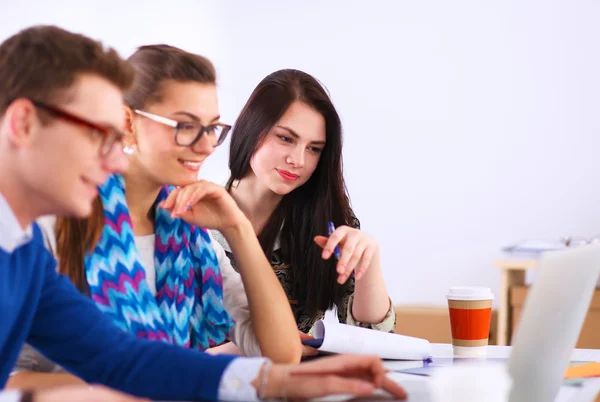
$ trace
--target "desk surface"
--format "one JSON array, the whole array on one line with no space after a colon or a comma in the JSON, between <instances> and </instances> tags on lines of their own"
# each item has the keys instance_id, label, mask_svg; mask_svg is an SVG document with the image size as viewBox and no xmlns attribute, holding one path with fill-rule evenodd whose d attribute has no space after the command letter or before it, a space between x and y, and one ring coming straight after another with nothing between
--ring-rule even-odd
<instances>
[{"instance_id":1,"label":"desk surface","mask_svg":"<svg viewBox=\"0 0 600 402\"><path fill-rule=\"evenodd\" d=\"M428 391L428 382L430 377L420 376L394 372L389 376L406 388L409 395L408 402L432 402L431 398ZM556 402L593 402L600 389L600 379L591 379L584 382L584 387L572 387L562 386ZM600 350L594 349L577 349L572 352L571 361L600 361ZM432 352L433 358L449 358L453 357L453 352L451 344L432 344ZM509 358L511 351L511 346L489 346L487 356L490 358ZM388 368L393 369L394 362L390 361L385 363Z\"/></svg>"},{"instance_id":2,"label":"desk surface","mask_svg":"<svg viewBox=\"0 0 600 402\"><path fill-rule=\"evenodd\" d=\"M433 402L429 393L428 386L429 377L393 372L389 376L403 386L409 394L408 402ZM586 381L584 387L571 387L563 386L555 402L593 402L600 389L600 379L591 379ZM600 350L592 349L576 349L573 353L570 359L574 361L600 361ZM432 344L432 354L434 358L449 358L453 357L453 352L451 344ZM355 399L349 396L338 395L320 399L320 401L334 402L353 401L391 401L385 397L377 398L379 397ZM511 346L488 346L488 358L507 358L510 356ZM394 361L389 361L384 363L389 369L393 369Z\"/></svg>"}]
</instances>

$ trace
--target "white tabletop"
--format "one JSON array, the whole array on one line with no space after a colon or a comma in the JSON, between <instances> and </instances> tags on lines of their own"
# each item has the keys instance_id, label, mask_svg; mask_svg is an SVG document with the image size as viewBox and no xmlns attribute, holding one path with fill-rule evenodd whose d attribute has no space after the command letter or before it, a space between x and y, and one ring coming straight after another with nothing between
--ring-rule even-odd
<instances>
[{"instance_id":1,"label":"white tabletop","mask_svg":"<svg viewBox=\"0 0 600 402\"><path fill-rule=\"evenodd\" d=\"M389 376L403 386L409 394L408 402L431 402L428 390L428 384L430 377L393 372ZM600 389L600 379L590 379L585 381L583 387L563 386L556 400L558 402L593 402ZM571 357L571 361L600 361L600 350L592 349L575 349ZM452 344L432 344L432 351L433 361L436 358L453 358ZM488 346L487 358L507 358L510 356L511 346ZM386 367L392 370L402 364L391 361L385 362Z\"/></svg>"},{"instance_id":2,"label":"white tabletop","mask_svg":"<svg viewBox=\"0 0 600 402\"><path fill-rule=\"evenodd\" d=\"M430 377L395 372L391 372L389 376L403 386L409 394L408 402L433 402L429 394L428 385ZM555 402L593 402L595 398L600 390L600 378L586 380L583 387L576 387L562 386L560 392ZM600 362L600 350L592 349L575 349L571 357L571 361L596 361ZM438 358L453 358L452 344L432 344L432 353L433 359ZM510 356L511 346L489 346L487 353L488 358L507 358ZM319 401L337 402L353 400L351 396L340 395L324 398L320 398ZM390 370L402 368L403 362L386 361L384 364ZM369 398L359 400L368 402ZM388 400L390 399L380 399L380 401Z\"/></svg>"},{"instance_id":3,"label":"white tabletop","mask_svg":"<svg viewBox=\"0 0 600 402\"><path fill-rule=\"evenodd\" d=\"M600 361L600 349L576 349L572 352L571 361ZM453 357L453 350L451 344L432 344L432 353L433 357L444 358L449 358ZM511 348L510 346L488 346L487 353L487 357L492 358L507 358L510 356Z\"/></svg>"}]
</instances>

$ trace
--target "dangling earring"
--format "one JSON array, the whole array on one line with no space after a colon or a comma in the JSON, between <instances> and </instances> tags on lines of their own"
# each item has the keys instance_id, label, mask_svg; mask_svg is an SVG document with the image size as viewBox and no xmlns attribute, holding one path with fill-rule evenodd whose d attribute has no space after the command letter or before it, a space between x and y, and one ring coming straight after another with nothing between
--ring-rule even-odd
<instances>
[{"instance_id":1,"label":"dangling earring","mask_svg":"<svg viewBox=\"0 0 600 402\"><path fill-rule=\"evenodd\" d=\"M128 155L132 155L134 152L134 148L132 146L128 145L123 148L123 152Z\"/></svg>"}]
</instances>

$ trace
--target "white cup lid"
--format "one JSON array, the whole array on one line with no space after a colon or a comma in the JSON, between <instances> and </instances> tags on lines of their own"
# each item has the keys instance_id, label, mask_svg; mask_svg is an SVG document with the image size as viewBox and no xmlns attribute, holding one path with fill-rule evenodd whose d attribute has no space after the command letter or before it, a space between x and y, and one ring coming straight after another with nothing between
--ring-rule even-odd
<instances>
[{"instance_id":1,"label":"white cup lid","mask_svg":"<svg viewBox=\"0 0 600 402\"><path fill-rule=\"evenodd\" d=\"M458 286L450 288L447 295L447 299L452 300L493 300L494 296L490 288L486 287L476 286Z\"/></svg>"}]
</instances>

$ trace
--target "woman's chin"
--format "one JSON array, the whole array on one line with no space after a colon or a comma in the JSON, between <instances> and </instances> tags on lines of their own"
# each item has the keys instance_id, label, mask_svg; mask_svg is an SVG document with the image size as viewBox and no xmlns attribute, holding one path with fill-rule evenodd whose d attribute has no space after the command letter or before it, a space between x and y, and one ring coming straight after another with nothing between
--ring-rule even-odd
<instances>
[{"instance_id":1,"label":"woman's chin","mask_svg":"<svg viewBox=\"0 0 600 402\"><path fill-rule=\"evenodd\" d=\"M182 187L195 183L199 180L198 175L193 173L184 173L178 172L178 174L174 174L168 175L167 179L166 184Z\"/></svg>"},{"instance_id":2,"label":"woman's chin","mask_svg":"<svg viewBox=\"0 0 600 402\"><path fill-rule=\"evenodd\" d=\"M290 193L297 188L295 186L283 185L276 184L274 185L269 186L270 190L274 193L281 196L284 196Z\"/></svg>"}]
</instances>

